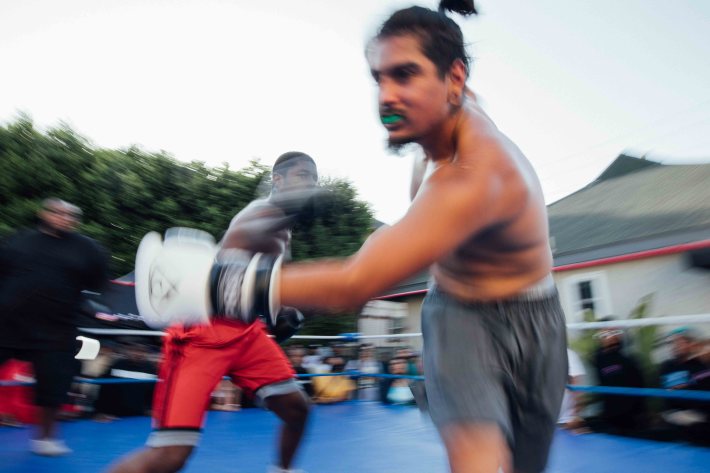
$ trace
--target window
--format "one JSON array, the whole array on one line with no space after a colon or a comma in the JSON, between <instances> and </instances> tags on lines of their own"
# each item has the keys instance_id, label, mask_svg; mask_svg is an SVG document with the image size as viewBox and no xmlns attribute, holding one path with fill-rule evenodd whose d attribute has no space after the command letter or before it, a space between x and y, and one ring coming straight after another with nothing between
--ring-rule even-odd
<instances>
[{"instance_id":1,"label":"window","mask_svg":"<svg viewBox=\"0 0 710 473\"><path fill-rule=\"evenodd\" d=\"M592 287L592 281L586 280L577 283L578 288L579 292L578 297L579 302L580 310L585 311L589 310L594 311L595 309L594 299Z\"/></svg>"},{"instance_id":2,"label":"window","mask_svg":"<svg viewBox=\"0 0 710 473\"><path fill-rule=\"evenodd\" d=\"M380 300L374 300L369 302L362 308L360 320L362 322L365 318L372 319L378 319L383 321L383 327L388 334L398 334L406 332L407 322L407 318L409 314L408 303Z\"/></svg>"},{"instance_id":3,"label":"window","mask_svg":"<svg viewBox=\"0 0 710 473\"><path fill-rule=\"evenodd\" d=\"M608 315L612 313L611 300L608 289L607 279L605 273L601 272L596 272L576 275L565 279L566 297L565 310L576 321L583 321L585 313L589 311L593 312L596 318L600 318Z\"/></svg>"},{"instance_id":4,"label":"window","mask_svg":"<svg viewBox=\"0 0 710 473\"><path fill-rule=\"evenodd\" d=\"M405 318L401 317L394 317L389 320L390 324L389 331L390 334L397 334L404 333L405 329Z\"/></svg>"}]
</instances>

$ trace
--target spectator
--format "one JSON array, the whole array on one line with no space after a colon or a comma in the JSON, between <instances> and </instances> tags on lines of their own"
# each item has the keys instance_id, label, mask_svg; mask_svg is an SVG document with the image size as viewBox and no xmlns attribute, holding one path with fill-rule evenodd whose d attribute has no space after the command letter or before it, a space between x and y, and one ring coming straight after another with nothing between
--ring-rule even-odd
<instances>
[{"instance_id":1,"label":"spectator","mask_svg":"<svg viewBox=\"0 0 710 473\"><path fill-rule=\"evenodd\" d=\"M595 354L593 363L600 386L643 388L644 384L643 376L638 362L631 356L624 352L624 333L618 329L605 329L597 332L596 337L599 341L599 346ZM604 394L600 396L602 400L602 409L598 424L594 428L618 434L633 435L639 435L646 425L647 410L644 397Z\"/></svg>"},{"instance_id":2,"label":"spectator","mask_svg":"<svg viewBox=\"0 0 710 473\"><path fill-rule=\"evenodd\" d=\"M117 357L115 342L108 340L102 340L99 353L95 359L91 360L83 360L81 370L81 376L85 378L99 378L106 374L112 364L116 361ZM83 383L79 385L79 392L86 397L86 403L91 410L95 409L101 387L101 385L92 383Z\"/></svg>"},{"instance_id":3,"label":"spectator","mask_svg":"<svg viewBox=\"0 0 710 473\"><path fill-rule=\"evenodd\" d=\"M211 395L211 402L210 409L222 411L237 411L241 409L241 402L242 390L228 379L221 379Z\"/></svg>"},{"instance_id":4,"label":"spectator","mask_svg":"<svg viewBox=\"0 0 710 473\"><path fill-rule=\"evenodd\" d=\"M418 375L420 370L417 364L417 359L418 355L409 347L405 347L397 350L394 358L403 359L406 363L406 372L402 374L414 376Z\"/></svg>"},{"instance_id":5,"label":"spectator","mask_svg":"<svg viewBox=\"0 0 710 473\"><path fill-rule=\"evenodd\" d=\"M375 358L374 345L364 344L359 348L358 358L350 361L346 364L345 371L356 371L363 375L381 373L380 364ZM362 376L357 379L358 391L358 398L366 400L372 400L377 398L377 378Z\"/></svg>"},{"instance_id":6,"label":"spectator","mask_svg":"<svg viewBox=\"0 0 710 473\"><path fill-rule=\"evenodd\" d=\"M348 345L344 344L334 344L330 347L332 351L331 356L341 357L346 363L352 360L351 354L352 350Z\"/></svg>"},{"instance_id":7,"label":"spectator","mask_svg":"<svg viewBox=\"0 0 710 473\"><path fill-rule=\"evenodd\" d=\"M688 328L681 328L671 332L668 338L672 348L672 357L664 362L660 367L661 386L666 389L681 390L695 390L710 391L710 366L702 359L703 351L703 342L696 332ZM710 438L710 404L702 401L675 399L667 399L662 414L664 421L683 438L690 441L704 439L707 443Z\"/></svg>"},{"instance_id":8,"label":"spectator","mask_svg":"<svg viewBox=\"0 0 710 473\"><path fill-rule=\"evenodd\" d=\"M707 363L703 359L703 342L699 336L694 330L685 327L672 331L668 338L672 348L672 357L661 365L660 371L662 386L667 389L683 389L710 390L710 376ZM671 401L671 403L679 403L685 406L684 401Z\"/></svg>"},{"instance_id":9,"label":"spectator","mask_svg":"<svg viewBox=\"0 0 710 473\"><path fill-rule=\"evenodd\" d=\"M581 396L579 392L566 389L564 394L558 425L575 433L587 433L584 421L580 414L581 408ZM583 363L577 354L572 350L567 348L568 362L568 385L575 385L583 384L586 373Z\"/></svg>"},{"instance_id":10,"label":"spectator","mask_svg":"<svg viewBox=\"0 0 710 473\"><path fill-rule=\"evenodd\" d=\"M309 345L307 349L307 353L303 358L302 365L305 369L312 373L319 372L323 364L322 362L323 358L319 353L320 345Z\"/></svg>"},{"instance_id":11,"label":"spectator","mask_svg":"<svg viewBox=\"0 0 710 473\"><path fill-rule=\"evenodd\" d=\"M66 454L72 452L57 436L57 415L66 398L74 376L79 370L79 362L74 358L77 346L76 338L78 334L76 317L80 304L82 290L90 290L100 292L107 282L107 258L104 249L95 241L76 232L82 213L78 207L55 197L44 201L38 215L39 223L36 229L20 231L10 237L0 249L0 322L3 328L0 332L0 365L11 358L31 361L36 378L35 401L39 408L38 430L31 442L31 449L35 454L51 456Z\"/></svg>"},{"instance_id":12,"label":"spectator","mask_svg":"<svg viewBox=\"0 0 710 473\"><path fill-rule=\"evenodd\" d=\"M294 370L297 375L305 375L310 373L303 364L304 357L306 352L304 348L299 346L292 346L287 351L287 355L292 365ZM300 377L297 380L310 399L314 394L313 385L310 378Z\"/></svg>"},{"instance_id":13,"label":"spectator","mask_svg":"<svg viewBox=\"0 0 710 473\"><path fill-rule=\"evenodd\" d=\"M710 365L710 339L707 338L699 343L699 357L706 365Z\"/></svg>"},{"instance_id":14,"label":"spectator","mask_svg":"<svg viewBox=\"0 0 710 473\"><path fill-rule=\"evenodd\" d=\"M381 389L381 401L386 404L414 404L414 396L410 387L410 379L404 378L386 378L382 380ZM388 362L388 374L408 376L408 360L395 357Z\"/></svg>"},{"instance_id":15,"label":"spectator","mask_svg":"<svg viewBox=\"0 0 710 473\"><path fill-rule=\"evenodd\" d=\"M348 376L323 376L313 378L314 395L313 400L317 403L333 403L342 402L350 399L356 388L355 384ZM340 357L331 356L325 359L325 364L330 366L329 373L343 373L345 365L344 360Z\"/></svg>"},{"instance_id":16,"label":"spectator","mask_svg":"<svg viewBox=\"0 0 710 473\"><path fill-rule=\"evenodd\" d=\"M123 351L125 355L116 359L103 376L108 378L123 379L130 382L125 383L107 384L101 386L98 398L95 404L96 420L101 421L109 421L119 417L149 415L155 384L151 382L143 382L157 378L157 366L149 358L150 352L146 346L141 343L134 342L124 345Z\"/></svg>"}]
</instances>

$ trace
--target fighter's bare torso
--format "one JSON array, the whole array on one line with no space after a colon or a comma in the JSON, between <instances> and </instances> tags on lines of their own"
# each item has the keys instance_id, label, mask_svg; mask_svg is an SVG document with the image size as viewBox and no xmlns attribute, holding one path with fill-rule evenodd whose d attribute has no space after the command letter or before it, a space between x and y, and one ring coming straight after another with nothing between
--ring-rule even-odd
<instances>
[{"instance_id":1,"label":"fighter's bare torso","mask_svg":"<svg viewBox=\"0 0 710 473\"><path fill-rule=\"evenodd\" d=\"M466 118L457 130L455 155L447 158L433 159L425 154L416 157L411 187L412 199L415 199L421 188L438 173L447 172L447 168L466 167L475 172L497 174L514 197L494 207L497 215L488 226L473 233L455 249L433 264L430 270L434 281L445 291L465 301L488 300L509 297L518 294L550 274L552 258L548 242L548 230L545 204L539 183L528 161L514 144L496 128L475 102L471 101L466 106ZM510 196L510 192L501 192L501 196Z\"/></svg>"}]
</instances>

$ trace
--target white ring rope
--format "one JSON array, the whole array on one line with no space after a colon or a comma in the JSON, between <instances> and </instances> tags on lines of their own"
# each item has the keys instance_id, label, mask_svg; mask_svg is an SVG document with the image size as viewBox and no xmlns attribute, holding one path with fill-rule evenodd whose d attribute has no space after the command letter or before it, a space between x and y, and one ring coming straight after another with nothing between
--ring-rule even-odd
<instances>
[{"instance_id":1,"label":"white ring rope","mask_svg":"<svg viewBox=\"0 0 710 473\"><path fill-rule=\"evenodd\" d=\"M694 315L687 315L656 317L605 321L573 323L567 324L567 328L571 330L577 330L601 328L614 328L637 327L656 325L678 325L691 324L710 323L710 314L696 314Z\"/></svg>"},{"instance_id":2,"label":"white ring rope","mask_svg":"<svg viewBox=\"0 0 710 473\"><path fill-rule=\"evenodd\" d=\"M710 323L710 314L696 314L690 315L669 316L592 322L567 323L568 330L579 330L609 328L626 328L659 325L680 325ZM375 335L365 335L357 333L327 336L323 335L295 335L290 338L295 339L324 340L379 339L409 338L420 337L422 333L410 333ZM80 331L96 335L107 335L126 336L130 335L145 336L166 336L165 332L157 331L130 329L79 328Z\"/></svg>"},{"instance_id":3,"label":"white ring rope","mask_svg":"<svg viewBox=\"0 0 710 473\"><path fill-rule=\"evenodd\" d=\"M144 336L165 336L167 332L146 330L132 329L112 329L90 328L86 328L80 327L79 331L96 335L106 335L127 336L131 335Z\"/></svg>"}]
</instances>

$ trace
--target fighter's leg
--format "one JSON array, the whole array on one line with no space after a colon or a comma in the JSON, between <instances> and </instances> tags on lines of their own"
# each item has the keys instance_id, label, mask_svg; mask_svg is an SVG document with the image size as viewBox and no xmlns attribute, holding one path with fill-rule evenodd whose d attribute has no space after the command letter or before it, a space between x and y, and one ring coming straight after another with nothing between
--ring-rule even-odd
<instances>
[{"instance_id":1,"label":"fighter's leg","mask_svg":"<svg viewBox=\"0 0 710 473\"><path fill-rule=\"evenodd\" d=\"M279 437L278 456L277 464L282 468L290 468L306 427L310 404L306 396L294 378L294 371L282 350L268 335L264 324L259 322L241 342L239 355L235 357L230 374L235 383L247 392L252 392L283 421Z\"/></svg>"},{"instance_id":2,"label":"fighter's leg","mask_svg":"<svg viewBox=\"0 0 710 473\"><path fill-rule=\"evenodd\" d=\"M30 356L37 381L35 392L36 404L39 408L39 414L37 440L52 440L57 438L57 418L60 407L66 400L74 377L79 371L79 363L74 357L74 353L69 351L38 351L31 352ZM68 449L63 453L69 453Z\"/></svg>"},{"instance_id":3,"label":"fighter's leg","mask_svg":"<svg viewBox=\"0 0 710 473\"><path fill-rule=\"evenodd\" d=\"M444 443L452 473L498 473L501 469L505 472L510 472L510 452L507 441L498 425L491 423L462 423L458 424L451 424L440 428L440 434Z\"/></svg>"},{"instance_id":4,"label":"fighter's leg","mask_svg":"<svg viewBox=\"0 0 710 473\"><path fill-rule=\"evenodd\" d=\"M108 471L111 473L172 473L181 470L195 447L190 446L180 445L178 446L171 446L151 448L146 448L125 457L121 460Z\"/></svg>"},{"instance_id":5,"label":"fighter's leg","mask_svg":"<svg viewBox=\"0 0 710 473\"><path fill-rule=\"evenodd\" d=\"M172 473L181 470L199 442L201 435L200 431L212 391L225 372L229 357L223 350L197 347L188 340L175 340L168 338L164 341L163 358L160 369L160 382L156 387L153 404L153 430L144 449L125 457L110 469L110 473Z\"/></svg>"},{"instance_id":6,"label":"fighter's leg","mask_svg":"<svg viewBox=\"0 0 710 473\"><path fill-rule=\"evenodd\" d=\"M310 407L308 402L304 393L300 390L286 394L269 396L265 400L265 404L267 408L275 413L283 422L279 435L279 446L278 450L280 467L286 469L290 468L293 459L302 439L309 413Z\"/></svg>"},{"instance_id":7,"label":"fighter's leg","mask_svg":"<svg viewBox=\"0 0 710 473\"><path fill-rule=\"evenodd\" d=\"M545 470L568 375L566 328L564 314L555 295L541 300L528 301L524 304L528 310L525 317L516 317L516 324L511 324L511 331L515 333L518 344L527 355L516 371L515 392L510 398L516 401L511 404L514 442L512 456L516 473L540 473ZM531 337L531 332L537 336Z\"/></svg>"},{"instance_id":8,"label":"fighter's leg","mask_svg":"<svg viewBox=\"0 0 710 473\"><path fill-rule=\"evenodd\" d=\"M452 473L461 473L510 471L510 451L512 436L509 390L510 386L506 355L503 349L505 334L505 324L487 304L468 304L460 303L436 288L431 289L422 306L422 329L424 337L424 359L425 384L429 413L438 430L446 448Z\"/></svg>"}]
</instances>

